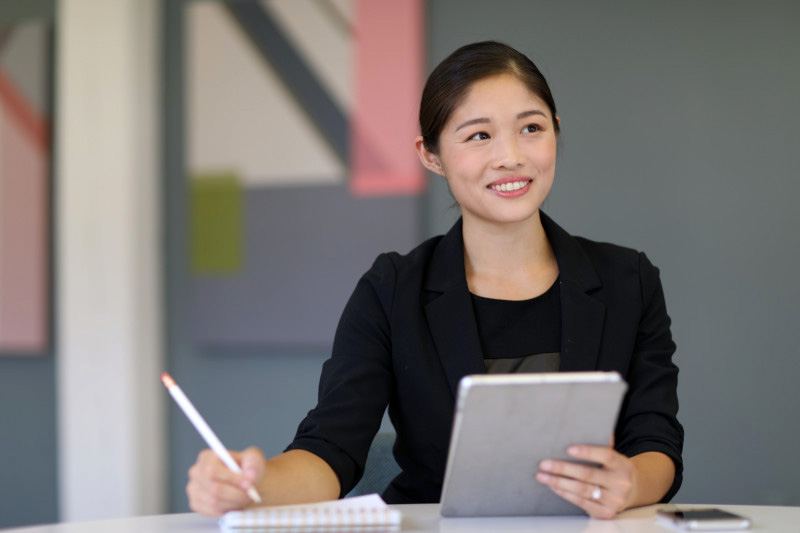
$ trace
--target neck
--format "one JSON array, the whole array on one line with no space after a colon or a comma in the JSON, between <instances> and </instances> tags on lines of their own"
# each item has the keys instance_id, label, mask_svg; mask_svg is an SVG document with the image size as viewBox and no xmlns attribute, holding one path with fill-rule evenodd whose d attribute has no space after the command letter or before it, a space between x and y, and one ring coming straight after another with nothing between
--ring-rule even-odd
<instances>
[{"instance_id":1,"label":"neck","mask_svg":"<svg viewBox=\"0 0 800 533\"><path fill-rule=\"evenodd\" d=\"M541 223L538 211L527 220L516 223L493 224L466 216L463 221L463 234L466 278L471 291L482 296L499 297L506 299L522 299L536 296L548 288L558 275L558 269L554 254Z\"/></svg>"}]
</instances>

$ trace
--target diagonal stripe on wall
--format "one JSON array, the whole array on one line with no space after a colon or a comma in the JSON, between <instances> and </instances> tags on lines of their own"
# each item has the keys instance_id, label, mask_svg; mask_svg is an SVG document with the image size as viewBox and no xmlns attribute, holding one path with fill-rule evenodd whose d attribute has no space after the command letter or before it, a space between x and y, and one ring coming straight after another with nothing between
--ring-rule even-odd
<instances>
[{"instance_id":1,"label":"diagonal stripe on wall","mask_svg":"<svg viewBox=\"0 0 800 533\"><path fill-rule=\"evenodd\" d=\"M322 133L324 138L330 145L342 162L347 163L349 155L349 127L347 118L316 78L303 59L293 48L271 16L260 4L250 2L225 3L228 11L243 29L263 57L279 74L281 79L306 111L308 116Z\"/></svg>"}]
</instances>

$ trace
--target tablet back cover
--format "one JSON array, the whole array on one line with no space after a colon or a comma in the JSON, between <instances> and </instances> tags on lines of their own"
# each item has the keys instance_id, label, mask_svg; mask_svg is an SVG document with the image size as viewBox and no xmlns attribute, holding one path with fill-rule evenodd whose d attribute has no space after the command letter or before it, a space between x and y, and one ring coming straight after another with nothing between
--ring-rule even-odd
<instances>
[{"instance_id":1,"label":"tablet back cover","mask_svg":"<svg viewBox=\"0 0 800 533\"><path fill-rule=\"evenodd\" d=\"M577 372L572 373L515 374L468 376L462 379L459 390L442 496L442 516L512 516L585 514L583 510L559 497L535 479L539 462L545 458L573 460L566 453L567 446L574 444L607 445L612 437L621 402L627 386L616 372Z\"/></svg>"}]
</instances>

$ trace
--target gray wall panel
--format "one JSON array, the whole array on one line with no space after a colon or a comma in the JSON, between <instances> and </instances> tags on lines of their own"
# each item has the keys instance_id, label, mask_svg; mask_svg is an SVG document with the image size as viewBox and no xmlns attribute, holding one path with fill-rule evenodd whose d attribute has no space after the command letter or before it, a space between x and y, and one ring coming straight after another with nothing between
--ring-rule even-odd
<instances>
[{"instance_id":1,"label":"gray wall panel","mask_svg":"<svg viewBox=\"0 0 800 533\"><path fill-rule=\"evenodd\" d=\"M0 528L58 521L56 426L54 360L51 353L41 357L0 357L0 458Z\"/></svg>"},{"instance_id":2,"label":"gray wall panel","mask_svg":"<svg viewBox=\"0 0 800 533\"><path fill-rule=\"evenodd\" d=\"M660 268L679 352L681 417L686 429L685 480L678 501L800 505L800 464L793 455L800 432L798 417L786 416L800 408L800 394L793 382L800 371L795 325L800 317L800 286L794 271L800 257L800 216L794 200L800 192L800 164L797 159L800 81L800 5L788 2L537 2L436 0L430 4L430 56L432 65L460 44L484 38L501 39L529 53L548 77L563 123L556 183L544 209L572 233L643 249Z\"/></svg>"},{"instance_id":3,"label":"gray wall panel","mask_svg":"<svg viewBox=\"0 0 800 533\"><path fill-rule=\"evenodd\" d=\"M327 351L331 344L340 313L361 274L367 270L378 253L393 250L406 252L416 245L419 237L419 201L418 197L360 198L352 196L344 186L244 188L244 229L245 235L243 272L231 275L192 276L192 307L195 337L201 346L253 347L269 351L268 346L313 347Z\"/></svg>"}]
</instances>

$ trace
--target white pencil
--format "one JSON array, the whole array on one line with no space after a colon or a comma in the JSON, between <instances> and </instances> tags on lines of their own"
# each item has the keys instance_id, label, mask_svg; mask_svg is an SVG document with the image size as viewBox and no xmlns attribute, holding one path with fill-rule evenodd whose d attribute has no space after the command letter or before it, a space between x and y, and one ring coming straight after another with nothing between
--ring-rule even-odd
<instances>
[{"instance_id":1,"label":"white pencil","mask_svg":"<svg viewBox=\"0 0 800 533\"><path fill-rule=\"evenodd\" d=\"M208 445L230 470L238 474L242 474L242 470L216 435L173 379L166 373L162 373L161 380L175 401ZM251 486L247 492L251 499L255 502L261 504L262 501L257 491Z\"/></svg>"}]
</instances>

